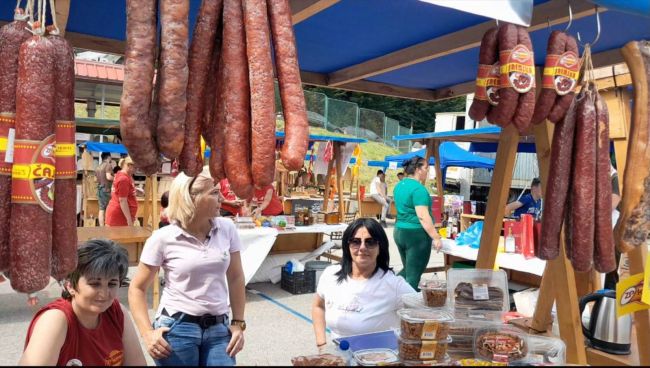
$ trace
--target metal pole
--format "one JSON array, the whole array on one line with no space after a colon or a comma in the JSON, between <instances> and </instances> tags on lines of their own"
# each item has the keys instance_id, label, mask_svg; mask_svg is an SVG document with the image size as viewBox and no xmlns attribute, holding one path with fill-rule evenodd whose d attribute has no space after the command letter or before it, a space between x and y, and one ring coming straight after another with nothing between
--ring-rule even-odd
<instances>
[{"instance_id":1,"label":"metal pole","mask_svg":"<svg viewBox=\"0 0 650 368\"><path fill-rule=\"evenodd\" d=\"M329 111L329 97L325 95L324 114L324 126L325 130L328 130Z\"/></svg>"}]
</instances>

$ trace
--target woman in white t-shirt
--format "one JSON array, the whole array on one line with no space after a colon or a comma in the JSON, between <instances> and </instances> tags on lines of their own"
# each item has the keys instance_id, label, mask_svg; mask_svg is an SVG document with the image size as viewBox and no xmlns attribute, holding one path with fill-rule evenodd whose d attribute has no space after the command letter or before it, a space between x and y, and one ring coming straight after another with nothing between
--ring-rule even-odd
<instances>
[{"instance_id":1,"label":"woman in white t-shirt","mask_svg":"<svg viewBox=\"0 0 650 368\"><path fill-rule=\"evenodd\" d=\"M322 352L327 344L325 329L327 325L331 331L331 338L355 335L391 329L399 327L399 320L396 311L402 307L401 294L416 292L401 276L396 276L389 266L389 242L383 228L375 219L361 218L350 224L343 234L342 243L343 257L340 265L333 265L324 270L320 278L312 306L312 316L317 346Z\"/></svg>"}]
</instances>

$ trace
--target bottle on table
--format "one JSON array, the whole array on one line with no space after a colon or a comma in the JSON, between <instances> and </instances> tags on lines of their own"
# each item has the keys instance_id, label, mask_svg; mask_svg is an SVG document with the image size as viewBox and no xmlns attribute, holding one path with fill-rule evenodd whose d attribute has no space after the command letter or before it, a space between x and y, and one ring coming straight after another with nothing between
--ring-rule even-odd
<instances>
[{"instance_id":1,"label":"bottle on table","mask_svg":"<svg viewBox=\"0 0 650 368\"><path fill-rule=\"evenodd\" d=\"M512 234L512 230L511 226L508 230L508 234L505 239L505 253L515 253L515 239L513 235Z\"/></svg>"},{"instance_id":2,"label":"bottle on table","mask_svg":"<svg viewBox=\"0 0 650 368\"><path fill-rule=\"evenodd\" d=\"M346 360L347 366L352 366L357 364L355 364L355 360L353 357L352 351L351 351L349 342L346 340L341 340L338 346L337 350L337 354Z\"/></svg>"}]
</instances>

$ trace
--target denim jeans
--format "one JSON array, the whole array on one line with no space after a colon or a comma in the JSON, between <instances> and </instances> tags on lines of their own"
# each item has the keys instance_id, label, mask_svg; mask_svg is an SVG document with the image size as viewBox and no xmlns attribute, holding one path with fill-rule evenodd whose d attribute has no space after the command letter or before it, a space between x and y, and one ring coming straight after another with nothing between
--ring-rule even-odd
<instances>
[{"instance_id":1,"label":"denim jeans","mask_svg":"<svg viewBox=\"0 0 650 368\"><path fill-rule=\"evenodd\" d=\"M228 319L223 323L216 324L204 329L196 323L188 322L179 322L183 315L177 319L162 315L154 321L153 325L154 329L161 327L168 327L171 329L163 335L166 340L171 346L172 352L167 358L160 360L154 360L157 366L235 366L235 358L229 356L226 352L226 348L231 338L231 334L228 325Z\"/></svg>"}]
</instances>

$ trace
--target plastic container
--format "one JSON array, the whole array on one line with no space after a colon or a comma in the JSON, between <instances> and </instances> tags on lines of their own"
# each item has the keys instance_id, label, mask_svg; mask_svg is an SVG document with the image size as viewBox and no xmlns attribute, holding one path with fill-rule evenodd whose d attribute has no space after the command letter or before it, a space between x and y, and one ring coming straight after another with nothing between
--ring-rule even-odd
<instances>
[{"instance_id":1,"label":"plastic container","mask_svg":"<svg viewBox=\"0 0 650 368\"><path fill-rule=\"evenodd\" d=\"M405 339L416 340L442 340L447 338L449 332L450 326L454 319L450 313L444 310L426 309L402 309L397 312L401 320L400 327L401 332L400 336Z\"/></svg>"},{"instance_id":2,"label":"plastic container","mask_svg":"<svg viewBox=\"0 0 650 368\"><path fill-rule=\"evenodd\" d=\"M566 365L566 345L561 339L557 338L532 335L528 335L529 355L525 360L526 363L531 364L539 364Z\"/></svg>"},{"instance_id":3,"label":"plastic container","mask_svg":"<svg viewBox=\"0 0 650 368\"><path fill-rule=\"evenodd\" d=\"M462 311L497 311L508 312L510 305L507 278L506 272L502 270L462 269L449 269L447 277L447 282L448 298L447 305L451 310Z\"/></svg>"},{"instance_id":4,"label":"plastic container","mask_svg":"<svg viewBox=\"0 0 650 368\"><path fill-rule=\"evenodd\" d=\"M416 292L414 293L402 294L401 298L405 308L420 309L429 308L424 304L424 300L421 292Z\"/></svg>"},{"instance_id":5,"label":"plastic container","mask_svg":"<svg viewBox=\"0 0 650 368\"><path fill-rule=\"evenodd\" d=\"M451 359L449 355L446 355L443 359L439 361L431 360L403 360L400 365L407 366L450 366L451 364Z\"/></svg>"},{"instance_id":6,"label":"plastic container","mask_svg":"<svg viewBox=\"0 0 650 368\"><path fill-rule=\"evenodd\" d=\"M330 267L331 263L327 261L322 261L312 260L314 261L309 261L305 263L305 269L306 271L310 271L312 270L316 272L315 275L315 282L317 286L319 281L319 280L325 268Z\"/></svg>"},{"instance_id":7,"label":"plastic container","mask_svg":"<svg viewBox=\"0 0 650 368\"><path fill-rule=\"evenodd\" d=\"M446 281L442 280L432 279L425 279L420 281L419 286L422 292L424 303L427 307L431 307L435 308L444 307L447 301L447 288Z\"/></svg>"},{"instance_id":8,"label":"plastic container","mask_svg":"<svg viewBox=\"0 0 650 368\"><path fill-rule=\"evenodd\" d=\"M291 273L284 267L282 267L281 280L281 288L286 291L290 292L292 294L302 294L315 292L316 288L316 271L312 270L306 270L303 272L295 272Z\"/></svg>"},{"instance_id":9,"label":"plastic container","mask_svg":"<svg viewBox=\"0 0 650 368\"><path fill-rule=\"evenodd\" d=\"M448 344L451 342L451 337L443 340L410 340L399 337L398 342L399 356L401 361L424 361L443 362L447 357Z\"/></svg>"},{"instance_id":10,"label":"plastic container","mask_svg":"<svg viewBox=\"0 0 650 368\"><path fill-rule=\"evenodd\" d=\"M478 329L475 333L474 338L474 350L475 358L493 362L508 363L512 363L524 360L528 357L529 346L528 342L527 335L508 327L502 326L498 327L490 327Z\"/></svg>"},{"instance_id":11,"label":"plastic container","mask_svg":"<svg viewBox=\"0 0 650 368\"><path fill-rule=\"evenodd\" d=\"M399 365L400 361L398 356L393 350L389 349L379 348L374 349L366 349L357 351L353 354L355 362L360 366L372 366L395 365Z\"/></svg>"}]
</instances>

